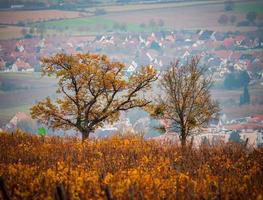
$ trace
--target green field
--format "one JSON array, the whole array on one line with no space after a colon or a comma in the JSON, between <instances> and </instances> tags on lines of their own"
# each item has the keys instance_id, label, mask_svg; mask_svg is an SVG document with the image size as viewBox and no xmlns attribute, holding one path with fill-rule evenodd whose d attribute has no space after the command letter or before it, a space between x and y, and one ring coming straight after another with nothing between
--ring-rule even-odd
<instances>
[{"instance_id":1,"label":"green field","mask_svg":"<svg viewBox=\"0 0 263 200\"><path fill-rule=\"evenodd\" d=\"M252 12L263 13L263 2L261 2L257 1L259 2L255 2L241 3L243 4L239 3L236 3L235 6L235 11L242 12Z\"/></svg>"},{"instance_id":2,"label":"green field","mask_svg":"<svg viewBox=\"0 0 263 200\"><path fill-rule=\"evenodd\" d=\"M151 32L163 30L164 31L171 29L171 23L166 23L167 19L166 18L168 14L168 21L171 21L171 11L166 9L186 9L186 10L194 8L202 5L211 4L216 6L218 5L214 3L221 3L217 0L213 1L206 1L166 3L142 4L112 5L114 6L97 7L106 11L106 15L94 16L88 16L69 19L41 22L40 22L30 24L36 27L40 26L44 26L48 31L46 32L50 33L55 30L56 31L68 33L75 35L82 35L89 34L94 35L103 33L120 31L121 32L125 31L130 32ZM162 19L165 25L162 27L158 25L158 20ZM87 8L87 10L93 12L95 11L95 7L93 8ZM155 20L155 25L150 25L151 20ZM176 14L179 10L172 10L172 13ZM173 18L178 19L178 15L172 16L172 17ZM197 7L198 11L201 8L200 12L203 12L201 7ZM140 19L133 21L132 19L137 17ZM175 24L181 20L175 20ZM148 11L151 14L147 14ZM158 16L155 14L158 13Z\"/></svg>"},{"instance_id":3,"label":"green field","mask_svg":"<svg viewBox=\"0 0 263 200\"><path fill-rule=\"evenodd\" d=\"M93 16L84 16L76 18L42 22L33 23L34 26L44 26L49 34L59 34L64 33L70 35L93 35L117 32L151 32L163 30L164 31L178 29L193 29L206 28L218 30L224 30L227 28L225 27L218 26L218 19L224 9L224 5L222 1L198 1L194 2L174 3L163 3L135 5L122 5L103 7L99 7L107 12L105 15ZM257 1L251 2L248 1L244 2L236 2L234 11L232 12L239 18L236 20L240 21L244 18L247 12L251 11L255 11L259 13L263 12L263 2ZM243 30L244 27L228 26L228 30ZM161 19L163 22L163 27L158 24ZM150 25L151 20L154 20L155 25ZM245 27L249 30L253 28L250 27Z\"/></svg>"},{"instance_id":4,"label":"green field","mask_svg":"<svg viewBox=\"0 0 263 200\"><path fill-rule=\"evenodd\" d=\"M39 78L41 77L41 73L39 72L29 73L23 72L25 73L21 72L17 73L11 72L0 72L0 77L2 81L3 79L1 78L7 78L16 79L14 78L22 79L35 78L33 79Z\"/></svg>"},{"instance_id":5,"label":"green field","mask_svg":"<svg viewBox=\"0 0 263 200\"><path fill-rule=\"evenodd\" d=\"M0 123L2 122L6 122L8 119L8 121L18 112L24 112L28 114L29 114L29 110L31 106L32 105L19 105L14 107L15 106L5 108L1 108L0 111Z\"/></svg>"},{"instance_id":6,"label":"green field","mask_svg":"<svg viewBox=\"0 0 263 200\"><path fill-rule=\"evenodd\" d=\"M159 3L116 5L95 7L83 7L84 14L70 18L56 18L56 14L53 14L54 16L51 21L36 21L36 16L31 16L27 12L26 16L30 19L32 18L31 23L27 23L27 28L32 26L36 28L39 27L39 30L44 27L45 31L41 34L50 36L63 34L68 36L73 35L98 35L115 32L152 32L183 29L189 30L206 28L221 31L246 31L251 30L256 27L239 27L231 25L227 26L222 26L218 24L218 19L224 10L224 6L223 1L217 0L203 1L176 2L168 3ZM237 16L237 21L240 21L244 19L247 12L252 11L259 13L263 13L263 1L244 1L244 2L235 2L235 8L232 14ZM25 27L15 26L10 26L5 28L0 28L0 39L20 38L22 35L20 30ZM107 13L104 15L94 15L96 9L102 9ZM161 20L163 21L163 26L159 26L157 22ZM151 20L155 21L155 26L149 24ZM14 14L13 18L18 21L18 17ZM40 35L41 31L34 34L36 35Z\"/></svg>"},{"instance_id":7,"label":"green field","mask_svg":"<svg viewBox=\"0 0 263 200\"><path fill-rule=\"evenodd\" d=\"M67 26L71 28L77 28L81 26L91 26L102 25L106 25L104 24L111 26L114 24L114 21L105 19L106 18L100 17L83 17L85 18L68 19L64 20L54 21L44 23L47 28L66 28Z\"/></svg>"},{"instance_id":8,"label":"green field","mask_svg":"<svg viewBox=\"0 0 263 200\"><path fill-rule=\"evenodd\" d=\"M60 30L73 33L78 33L82 32L92 34L99 34L107 32L118 31L139 32L148 32L157 31L161 28L156 25L157 26L151 27L146 24L146 26L140 26L140 24L132 23L125 23L105 18L107 17L97 16L91 16L93 17L88 17L69 19L54 21L44 22L40 23L36 23L32 24L35 26L39 26L40 24L44 25L47 29ZM165 29L163 26L161 30Z\"/></svg>"},{"instance_id":9,"label":"green field","mask_svg":"<svg viewBox=\"0 0 263 200\"><path fill-rule=\"evenodd\" d=\"M121 12L138 11L142 11L160 9L179 8L191 6L202 5L213 4L218 3L222 3L222 1L220 0L203 0L201 1L198 0L194 1L188 1L176 2L160 3L162 2L156 3L148 3L142 4L138 3L134 3L123 5L112 5L95 7L90 9L90 8L85 9L88 11L93 11L93 12L97 9L95 8L103 9L108 13L117 13Z\"/></svg>"},{"instance_id":10,"label":"green field","mask_svg":"<svg viewBox=\"0 0 263 200\"><path fill-rule=\"evenodd\" d=\"M29 109L35 102L40 100L46 97L46 96L50 96L54 95L55 91L56 81L51 78L45 78L40 76L40 73L0 73L0 100L1 98L0 105L0 127L5 124L18 112L24 112L29 113Z\"/></svg>"}]
</instances>

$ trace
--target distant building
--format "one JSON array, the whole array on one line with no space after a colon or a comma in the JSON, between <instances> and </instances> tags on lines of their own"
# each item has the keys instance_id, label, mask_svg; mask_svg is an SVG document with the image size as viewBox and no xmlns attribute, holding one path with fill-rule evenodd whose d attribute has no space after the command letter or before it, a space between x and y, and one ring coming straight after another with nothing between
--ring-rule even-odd
<instances>
[{"instance_id":1,"label":"distant building","mask_svg":"<svg viewBox=\"0 0 263 200\"><path fill-rule=\"evenodd\" d=\"M134 61L132 61L131 65L128 67L127 72L132 73L135 71L138 66L138 64Z\"/></svg>"},{"instance_id":2,"label":"distant building","mask_svg":"<svg viewBox=\"0 0 263 200\"><path fill-rule=\"evenodd\" d=\"M15 129L16 129L19 122L24 121L28 121L33 120L28 115L22 112L17 112L19 113L16 113L14 117L10 120L8 124L6 124L5 129L8 131L15 131Z\"/></svg>"},{"instance_id":3,"label":"distant building","mask_svg":"<svg viewBox=\"0 0 263 200\"><path fill-rule=\"evenodd\" d=\"M120 118L120 120L115 123L111 125L110 124L106 124L102 127L97 129L93 135L93 137L97 138L103 138L111 136L114 134L119 133L119 134L134 133L133 127L128 118Z\"/></svg>"},{"instance_id":4,"label":"distant building","mask_svg":"<svg viewBox=\"0 0 263 200\"><path fill-rule=\"evenodd\" d=\"M206 143L211 145L215 145L224 142L222 143L228 142L229 138L229 134L228 134L224 132L219 132L215 133L205 133L193 136L194 140L193 141L194 146L200 146L202 144Z\"/></svg>"},{"instance_id":5,"label":"distant building","mask_svg":"<svg viewBox=\"0 0 263 200\"><path fill-rule=\"evenodd\" d=\"M19 58L18 58L14 64L12 66L11 71L14 72L22 71L33 72L34 70L29 63L25 62Z\"/></svg>"},{"instance_id":6,"label":"distant building","mask_svg":"<svg viewBox=\"0 0 263 200\"><path fill-rule=\"evenodd\" d=\"M6 66L6 62L1 58L0 59L0 70L4 70Z\"/></svg>"},{"instance_id":7,"label":"distant building","mask_svg":"<svg viewBox=\"0 0 263 200\"><path fill-rule=\"evenodd\" d=\"M257 135L256 141L257 147L263 147L263 132L261 131L262 132L258 132Z\"/></svg>"},{"instance_id":8,"label":"distant building","mask_svg":"<svg viewBox=\"0 0 263 200\"><path fill-rule=\"evenodd\" d=\"M13 9L19 9L24 8L24 5L22 4L13 4L15 5L11 5L10 8Z\"/></svg>"}]
</instances>

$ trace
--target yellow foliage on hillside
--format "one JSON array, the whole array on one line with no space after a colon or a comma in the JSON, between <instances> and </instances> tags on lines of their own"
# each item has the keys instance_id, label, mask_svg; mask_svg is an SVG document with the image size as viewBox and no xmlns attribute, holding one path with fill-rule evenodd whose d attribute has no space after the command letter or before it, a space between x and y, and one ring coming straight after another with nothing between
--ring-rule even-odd
<instances>
[{"instance_id":1,"label":"yellow foliage on hillside","mask_svg":"<svg viewBox=\"0 0 263 200\"><path fill-rule=\"evenodd\" d=\"M170 144L161 144L155 141L147 140L134 136L127 136L123 137L117 136L108 139L98 140L89 140L82 142L75 138L47 137L43 138L18 132L13 135L5 133L0 134L0 175L5 181L7 190L12 199L54 199L56 187L60 184L64 186L67 196L71 199L117 199L262 199L263 195L262 185L263 181L263 149L257 149L249 150L237 145L224 145L213 147L205 146L182 153L180 147Z\"/></svg>"}]
</instances>

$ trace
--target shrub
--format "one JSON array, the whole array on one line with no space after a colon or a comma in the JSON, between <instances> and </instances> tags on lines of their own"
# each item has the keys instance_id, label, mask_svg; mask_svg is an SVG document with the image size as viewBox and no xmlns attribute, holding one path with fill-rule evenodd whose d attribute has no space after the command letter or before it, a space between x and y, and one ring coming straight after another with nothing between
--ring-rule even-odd
<instances>
[{"instance_id":1,"label":"shrub","mask_svg":"<svg viewBox=\"0 0 263 200\"><path fill-rule=\"evenodd\" d=\"M105 9L99 9L97 7L94 13L96 15L105 15L107 13Z\"/></svg>"},{"instance_id":2,"label":"shrub","mask_svg":"<svg viewBox=\"0 0 263 200\"><path fill-rule=\"evenodd\" d=\"M246 18L249 22L253 23L255 20L257 16L256 12L248 12L246 16Z\"/></svg>"},{"instance_id":3,"label":"shrub","mask_svg":"<svg viewBox=\"0 0 263 200\"><path fill-rule=\"evenodd\" d=\"M35 135L29 135L18 131L13 136L6 133L0 133L0 175L5 180L7 189L12 199L53 199L56 186L63 185L69 199L105 199L110 196L114 199L174 199L175 195L179 199L215 199L219 197L223 199L258 199L262 196L263 166L263 149L245 149L243 145L235 144L223 144L216 146L203 145L198 149L193 149L182 155L180 147L167 143L163 144L150 140L143 140L142 138L130 135L125 137L115 136L111 138L102 140L90 140L83 143L75 138L47 137L43 138Z\"/></svg>"},{"instance_id":4,"label":"shrub","mask_svg":"<svg viewBox=\"0 0 263 200\"><path fill-rule=\"evenodd\" d=\"M228 0L224 2L224 6L226 11L230 11L234 9L234 2L230 0Z\"/></svg>"},{"instance_id":5,"label":"shrub","mask_svg":"<svg viewBox=\"0 0 263 200\"><path fill-rule=\"evenodd\" d=\"M228 19L227 15L221 15L219 19L218 18L218 23L223 24L221 25L226 25L228 23Z\"/></svg>"},{"instance_id":6,"label":"shrub","mask_svg":"<svg viewBox=\"0 0 263 200\"><path fill-rule=\"evenodd\" d=\"M242 21L238 23L237 26L250 26L250 22L248 21Z\"/></svg>"}]
</instances>

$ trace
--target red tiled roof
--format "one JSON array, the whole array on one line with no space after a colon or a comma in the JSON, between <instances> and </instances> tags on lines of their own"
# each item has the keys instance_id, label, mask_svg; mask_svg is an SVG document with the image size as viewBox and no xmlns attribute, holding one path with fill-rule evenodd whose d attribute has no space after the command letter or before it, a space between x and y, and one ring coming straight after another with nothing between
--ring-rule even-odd
<instances>
[{"instance_id":1,"label":"red tiled roof","mask_svg":"<svg viewBox=\"0 0 263 200\"><path fill-rule=\"evenodd\" d=\"M259 122L263 121L263 114L255 114L251 116L251 120L252 118L254 122L256 120L258 122Z\"/></svg>"},{"instance_id":2,"label":"red tiled roof","mask_svg":"<svg viewBox=\"0 0 263 200\"><path fill-rule=\"evenodd\" d=\"M223 41L224 45L224 46L229 47L233 45L234 43L234 39L232 38L227 38Z\"/></svg>"},{"instance_id":3,"label":"red tiled roof","mask_svg":"<svg viewBox=\"0 0 263 200\"><path fill-rule=\"evenodd\" d=\"M232 54L232 51L222 50L217 50L219 51L214 51L214 55L215 54L220 58L224 59L228 59Z\"/></svg>"},{"instance_id":4,"label":"red tiled roof","mask_svg":"<svg viewBox=\"0 0 263 200\"><path fill-rule=\"evenodd\" d=\"M239 35L235 37L235 41L240 42L244 40L245 38L245 36L241 35Z\"/></svg>"},{"instance_id":5,"label":"red tiled roof","mask_svg":"<svg viewBox=\"0 0 263 200\"><path fill-rule=\"evenodd\" d=\"M231 55L231 59L239 60L238 59L240 58L241 54L242 53L238 52L234 51Z\"/></svg>"},{"instance_id":6,"label":"red tiled roof","mask_svg":"<svg viewBox=\"0 0 263 200\"><path fill-rule=\"evenodd\" d=\"M24 121L26 121L31 120L30 116L29 116L26 114L22 112L17 112L19 113L16 113L14 117L11 119L9 123L10 123L16 126L17 124L17 122Z\"/></svg>"},{"instance_id":7,"label":"red tiled roof","mask_svg":"<svg viewBox=\"0 0 263 200\"><path fill-rule=\"evenodd\" d=\"M31 119L30 116L29 116L25 113L21 112L18 112L18 114L17 112L15 116L19 119L17 120L26 120Z\"/></svg>"},{"instance_id":8,"label":"red tiled roof","mask_svg":"<svg viewBox=\"0 0 263 200\"><path fill-rule=\"evenodd\" d=\"M27 69L32 68L29 64L23 61L24 60L17 59L16 63L15 61L15 65L16 65L18 69Z\"/></svg>"},{"instance_id":9,"label":"red tiled roof","mask_svg":"<svg viewBox=\"0 0 263 200\"><path fill-rule=\"evenodd\" d=\"M168 35L168 37L167 35L165 39L169 41L173 41L171 42L175 41L175 37L172 35Z\"/></svg>"},{"instance_id":10,"label":"red tiled roof","mask_svg":"<svg viewBox=\"0 0 263 200\"><path fill-rule=\"evenodd\" d=\"M6 67L5 66L6 62L1 58L0 59L0 68Z\"/></svg>"}]
</instances>

